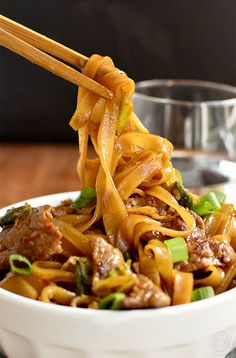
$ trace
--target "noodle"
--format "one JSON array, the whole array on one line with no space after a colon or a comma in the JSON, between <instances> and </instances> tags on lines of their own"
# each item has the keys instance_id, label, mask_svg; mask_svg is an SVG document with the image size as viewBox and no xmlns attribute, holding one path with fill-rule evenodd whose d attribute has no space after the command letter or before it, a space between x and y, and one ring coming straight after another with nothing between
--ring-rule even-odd
<instances>
[{"instance_id":1,"label":"noodle","mask_svg":"<svg viewBox=\"0 0 236 358\"><path fill-rule=\"evenodd\" d=\"M59 287L55 285L49 285L45 287L44 287L40 295L39 300L45 302L49 303L53 303L55 302L62 305L69 305L71 301L75 296L75 293L67 290L61 287Z\"/></svg>"}]
</instances>

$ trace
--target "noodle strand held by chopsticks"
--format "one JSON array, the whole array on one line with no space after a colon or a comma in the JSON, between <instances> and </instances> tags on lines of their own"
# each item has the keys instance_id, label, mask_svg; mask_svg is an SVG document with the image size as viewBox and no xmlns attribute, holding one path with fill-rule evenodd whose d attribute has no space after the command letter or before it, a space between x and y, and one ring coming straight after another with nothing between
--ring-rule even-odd
<instances>
[{"instance_id":1,"label":"noodle strand held by chopsticks","mask_svg":"<svg viewBox=\"0 0 236 358\"><path fill-rule=\"evenodd\" d=\"M152 186L167 181L172 176L172 166L170 160L170 156L173 146L167 140L148 133L139 123L132 111L131 97L134 91L134 82L127 77L125 73L115 68L113 62L107 57L103 58L95 54L87 63L84 70L84 75L89 76L113 91L115 96L109 101L103 99L98 101L97 96L83 89L79 89L77 109L70 123L75 130L79 130L80 150L80 159L78 165L78 170L83 186L85 182L85 176L93 175L86 167L88 139L90 134L96 151L100 160L100 169L95 185L97 192L97 208L94 216L87 227L97 220L102 216L107 235L111 237L117 236L121 223L129 217L123 201L128 198L142 185L147 186L150 181ZM194 219L175 202L174 206L187 223L188 230L183 235L189 233L194 227ZM89 121L97 124L97 138L90 131ZM123 169L124 175L120 170L120 164L124 160ZM135 132L131 129L134 125L141 131ZM88 104L94 103L93 109L87 109ZM138 152L141 156L139 161L135 163ZM154 188L154 195L159 190Z\"/></svg>"}]
</instances>

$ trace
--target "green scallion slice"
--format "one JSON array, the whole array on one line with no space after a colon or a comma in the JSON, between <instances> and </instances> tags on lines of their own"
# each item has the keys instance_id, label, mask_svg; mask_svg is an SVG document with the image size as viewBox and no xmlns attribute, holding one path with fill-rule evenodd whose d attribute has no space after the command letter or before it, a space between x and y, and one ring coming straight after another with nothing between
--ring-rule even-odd
<instances>
[{"instance_id":1,"label":"green scallion slice","mask_svg":"<svg viewBox=\"0 0 236 358\"><path fill-rule=\"evenodd\" d=\"M218 200L216 194L213 192L211 191L203 197L204 199L204 201L206 201L210 202L213 208L214 209L218 209L222 206L221 205Z\"/></svg>"},{"instance_id":2,"label":"green scallion slice","mask_svg":"<svg viewBox=\"0 0 236 358\"><path fill-rule=\"evenodd\" d=\"M92 280L90 263L88 259L85 257L78 257L75 267L75 275L76 291L77 295L88 294L90 294L91 288L91 282Z\"/></svg>"},{"instance_id":3,"label":"green scallion slice","mask_svg":"<svg viewBox=\"0 0 236 358\"><path fill-rule=\"evenodd\" d=\"M220 208L223 203L225 200L225 194L217 191L211 191L205 195L201 196L198 201L193 207L192 210L197 214L200 216L210 215Z\"/></svg>"},{"instance_id":4,"label":"green scallion slice","mask_svg":"<svg viewBox=\"0 0 236 358\"><path fill-rule=\"evenodd\" d=\"M128 121L129 117L133 111L133 105L126 99L124 99L121 104L120 111L118 119L117 128L117 133L119 134L122 132Z\"/></svg>"},{"instance_id":5,"label":"green scallion slice","mask_svg":"<svg viewBox=\"0 0 236 358\"><path fill-rule=\"evenodd\" d=\"M201 203L194 206L192 210L198 215L200 216L204 216L212 214L215 210L212 206L211 203L210 203L206 201L206 202Z\"/></svg>"},{"instance_id":6,"label":"green scallion slice","mask_svg":"<svg viewBox=\"0 0 236 358\"><path fill-rule=\"evenodd\" d=\"M179 192L180 196L180 199L178 200L179 204L185 207L190 209L191 210L193 206L193 200L191 196L180 182L176 182L176 187Z\"/></svg>"},{"instance_id":7,"label":"green scallion slice","mask_svg":"<svg viewBox=\"0 0 236 358\"><path fill-rule=\"evenodd\" d=\"M128 261L130 258L128 251L127 253L126 251L123 255L125 261Z\"/></svg>"},{"instance_id":8,"label":"green scallion slice","mask_svg":"<svg viewBox=\"0 0 236 358\"><path fill-rule=\"evenodd\" d=\"M211 286L207 286L205 287L201 287L194 290L193 289L192 296L192 302L196 301L201 300L212 297L215 295L213 288Z\"/></svg>"},{"instance_id":9,"label":"green scallion slice","mask_svg":"<svg viewBox=\"0 0 236 358\"><path fill-rule=\"evenodd\" d=\"M216 191L214 191L214 193L216 196L218 200L221 205L223 204L226 198L226 194L222 192Z\"/></svg>"},{"instance_id":10,"label":"green scallion slice","mask_svg":"<svg viewBox=\"0 0 236 358\"><path fill-rule=\"evenodd\" d=\"M181 261L188 260L189 256L187 246L185 241L183 237L176 237L176 238L165 240L164 243L167 247L172 257L173 263L179 262Z\"/></svg>"},{"instance_id":11,"label":"green scallion slice","mask_svg":"<svg viewBox=\"0 0 236 358\"><path fill-rule=\"evenodd\" d=\"M18 274L29 275L31 275L33 270L32 267L31 263L28 259L28 258L22 255L16 254L12 254L9 256L9 260L11 271Z\"/></svg>"},{"instance_id":12,"label":"green scallion slice","mask_svg":"<svg viewBox=\"0 0 236 358\"><path fill-rule=\"evenodd\" d=\"M118 310L122 308L122 303L123 299L127 296L123 293L112 293L106 296L102 299L100 301L98 304L98 309L103 309Z\"/></svg>"},{"instance_id":13,"label":"green scallion slice","mask_svg":"<svg viewBox=\"0 0 236 358\"><path fill-rule=\"evenodd\" d=\"M72 208L82 209L86 206L91 202L96 199L96 190L88 187L83 189L78 197L71 205Z\"/></svg>"}]
</instances>

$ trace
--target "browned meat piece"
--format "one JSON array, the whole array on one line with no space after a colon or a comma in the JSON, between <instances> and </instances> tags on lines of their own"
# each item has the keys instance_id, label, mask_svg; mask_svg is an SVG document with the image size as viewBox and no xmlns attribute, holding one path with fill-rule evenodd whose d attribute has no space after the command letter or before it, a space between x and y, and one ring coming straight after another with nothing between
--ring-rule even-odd
<instances>
[{"instance_id":1,"label":"browned meat piece","mask_svg":"<svg viewBox=\"0 0 236 358\"><path fill-rule=\"evenodd\" d=\"M174 217L170 220L165 220L161 221L163 227L168 228L175 230L183 231L186 230L186 225L185 223L180 216L172 216ZM163 234L160 232L156 230L145 233L141 238L147 241L148 241L152 239L158 239L162 241L168 238ZM171 212L167 211L166 214L167 215L171 215Z\"/></svg>"},{"instance_id":2,"label":"browned meat piece","mask_svg":"<svg viewBox=\"0 0 236 358\"><path fill-rule=\"evenodd\" d=\"M124 201L125 205L128 210L128 208L137 207L135 208L147 206L155 207L157 210L159 215L163 215L163 216L167 215L167 210L168 206L164 203L158 199L154 197L150 196L145 196L133 195L135 196L131 197Z\"/></svg>"},{"instance_id":3,"label":"browned meat piece","mask_svg":"<svg viewBox=\"0 0 236 358\"><path fill-rule=\"evenodd\" d=\"M165 240L166 236L160 232L156 230L151 231L147 232L142 236L142 239L148 241L153 239L157 239L162 241Z\"/></svg>"},{"instance_id":4,"label":"browned meat piece","mask_svg":"<svg viewBox=\"0 0 236 358\"><path fill-rule=\"evenodd\" d=\"M233 249L230 244L224 243L219 243L218 241L214 240L209 240L210 246L216 258L220 261L219 265L222 266L224 266L231 265L235 258L235 254Z\"/></svg>"},{"instance_id":5,"label":"browned meat piece","mask_svg":"<svg viewBox=\"0 0 236 358\"><path fill-rule=\"evenodd\" d=\"M223 266L227 266L225 265L231 264L234 259L234 252L232 248L229 244L224 243L220 243L214 240L209 240L205 238L193 238L187 240L187 245L189 252L189 261L184 261L176 265L176 268L185 271L189 271L189 272L205 268L210 265Z\"/></svg>"},{"instance_id":6,"label":"browned meat piece","mask_svg":"<svg viewBox=\"0 0 236 358\"><path fill-rule=\"evenodd\" d=\"M93 285L98 280L108 277L109 272L117 270L121 271L121 273L130 272L130 270L128 266L125 262L122 254L120 250L114 247L105 241L102 237L99 237L92 240L91 239L92 255L93 270L94 274L93 279Z\"/></svg>"},{"instance_id":7,"label":"browned meat piece","mask_svg":"<svg viewBox=\"0 0 236 358\"><path fill-rule=\"evenodd\" d=\"M180 216L176 216L171 220L162 221L162 226L166 228L170 228L174 230L177 230L182 231L186 230L186 225ZM142 239L148 241L152 239L158 239L162 241L168 238L163 234L160 232L156 230L154 230L152 231L146 232L142 237Z\"/></svg>"},{"instance_id":8,"label":"browned meat piece","mask_svg":"<svg viewBox=\"0 0 236 358\"><path fill-rule=\"evenodd\" d=\"M149 279L142 274L137 275L138 280L136 284L132 288L132 290L128 296L123 299L122 304L123 308L128 309L151 308L155 308L168 306L171 304L171 300L169 296L161 290L161 288L156 285Z\"/></svg>"},{"instance_id":9,"label":"browned meat piece","mask_svg":"<svg viewBox=\"0 0 236 358\"><path fill-rule=\"evenodd\" d=\"M77 210L70 207L71 203L71 201L69 200L65 200L58 206L53 208L52 211L53 217L57 217L65 215L73 214L77 214Z\"/></svg>"},{"instance_id":10,"label":"browned meat piece","mask_svg":"<svg viewBox=\"0 0 236 358\"><path fill-rule=\"evenodd\" d=\"M186 223L184 222L180 216L176 216L172 219L167 221L163 221L163 226L167 228L173 229L174 230L183 231L187 229Z\"/></svg>"},{"instance_id":11,"label":"browned meat piece","mask_svg":"<svg viewBox=\"0 0 236 358\"><path fill-rule=\"evenodd\" d=\"M60 241L62 236L59 230L52 222L53 218L51 213L52 209L48 204L37 208L33 208L25 213L17 220L13 226L4 228L0 234L0 269L8 268L9 264L8 260L10 254L15 253L23 255L32 261L49 259L52 255L61 253L62 251Z\"/></svg>"},{"instance_id":12,"label":"browned meat piece","mask_svg":"<svg viewBox=\"0 0 236 358\"><path fill-rule=\"evenodd\" d=\"M156 198L148 195L143 197L136 195L135 196L128 198L125 203L127 209L131 208L135 208L147 206L156 207L158 215L160 215L167 218L162 221L162 225L165 227L175 229L173 230L178 230L182 231L186 229L186 225L181 218L182 217L177 216L175 210ZM164 240L166 236L158 231L151 231L144 234L142 238L147 241L153 239L157 239Z\"/></svg>"},{"instance_id":13,"label":"browned meat piece","mask_svg":"<svg viewBox=\"0 0 236 358\"><path fill-rule=\"evenodd\" d=\"M189 253L189 260L181 262L175 265L176 268L183 271L189 271L189 272L204 268L210 265L225 266L231 264L235 256L233 248L229 244L225 243L221 243L217 241L206 237L204 223L202 219L194 213L192 213L196 220L196 227L191 234L187 237L186 241Z\"/></svg>"}]
</instances>

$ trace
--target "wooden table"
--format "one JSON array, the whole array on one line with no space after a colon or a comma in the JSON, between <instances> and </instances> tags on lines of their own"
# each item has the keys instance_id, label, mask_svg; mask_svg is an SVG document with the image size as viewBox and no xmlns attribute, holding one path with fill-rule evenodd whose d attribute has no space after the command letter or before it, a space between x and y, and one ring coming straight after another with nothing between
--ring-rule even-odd
<instances>
[{"instance_id":1,"label":"wooden table","mask_svg":"<svg viewBox=\"0 0 236 358\"><path fill-rule=\"evenodd\" d=\"M77 145L63 144L49 145L51 144L0 144L0 208L16 202L43 195L68 191L80 190L80 183L76 171L76 167L79 153Z\"/></svg>"}]
</instances>

